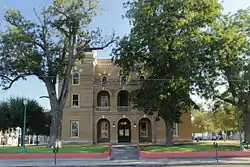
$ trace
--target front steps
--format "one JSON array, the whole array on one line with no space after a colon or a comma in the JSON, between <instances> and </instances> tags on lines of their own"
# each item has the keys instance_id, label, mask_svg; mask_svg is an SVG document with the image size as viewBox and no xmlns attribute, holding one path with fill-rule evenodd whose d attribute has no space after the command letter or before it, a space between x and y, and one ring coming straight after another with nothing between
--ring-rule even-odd
<instances>
[{"instance_id":1,"label":"front steps","mask_svg":"<svg viewBox=\"0 0 250 167\"><path fill-rule=\"evenodd\" d=\"M128 144L124 143L126 144L116 144L111 146L111 151L110 160L135 160L139 158L139 150L137 146L138 145L132 144Z\"/></svg>"}]
</instances>

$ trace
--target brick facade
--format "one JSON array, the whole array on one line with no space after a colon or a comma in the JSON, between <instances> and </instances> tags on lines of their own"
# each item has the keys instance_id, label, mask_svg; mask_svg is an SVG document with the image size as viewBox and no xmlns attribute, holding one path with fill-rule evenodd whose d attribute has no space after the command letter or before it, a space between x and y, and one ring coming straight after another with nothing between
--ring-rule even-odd
<instances>
[{"instance_id":1,"label":"brick facade","mask_svg":"<svg viewBox=\"0 0 250 167\"><path fill-rule=\"evenodd\" d=\"M136 89L140 86L140 79L144 79L145 76L134 73L129 77L123 77L119 75L120 68L111 63L111 60L107 59L95 59L96 52L86 53L85 60L72 73L72 83L69 88L69 95L66 104L63 116L62 135L62 140L65 142L90 143L108 143L129 142L133 143L144 142L154 142L161 143L165 141L165 126L163 120L155 121L155 116L147 115L131 107L131 103L129 101L129 96L130 92ZM176 134L174 137L175 140L191 140L192 136L191 117L190 113L186 113L181 116L182 123L177 126Z\"/></svg>"}]
</instances>

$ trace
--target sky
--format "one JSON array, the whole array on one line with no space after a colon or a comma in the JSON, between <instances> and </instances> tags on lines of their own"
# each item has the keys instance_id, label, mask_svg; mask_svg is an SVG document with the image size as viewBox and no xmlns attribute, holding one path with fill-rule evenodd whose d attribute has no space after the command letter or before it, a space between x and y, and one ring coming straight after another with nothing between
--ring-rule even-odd
<instances>
[{"instance_id":1,"label":"sky","mask_svg":"<svg viewBox=\"0 0 250 167\"><path fill-rule=\"evenodd\" d=\"M125 13L125 9L123 9L123 3L127 0L100 0L100 5L103 10L102 14L95 17L93 20L91 27L100 27L102 30L104 35L108 35L115 31L116 35L121 36L129 33L130 27L129 23L127 19L122 19L122 15ZM0 101L6 100L10 97L14 97L19 96L37 100L44 108L50 108L49 101L48 99L40 98L38 97L47 95L47 91L45 85L34 76L30 76L26 81L21 80L13 84L12 88L5 90L0 90ZM3 17L5 12L7 8L12 8L20 10L23 15L27 18L31 20L35 20L34 7L38 12L41 7L50 5L52 2L52 0L0 0L0 23L2 27L4 24ZM245 8L250 5L250 0L224 0L223 5L225 13L229 12L233 13L240 9ZM110 58L111 48L110 46L102 51L98 51L97 58ZM197 96L194 100L198 102L201 101Z\"/></svg>"}]
</instances>

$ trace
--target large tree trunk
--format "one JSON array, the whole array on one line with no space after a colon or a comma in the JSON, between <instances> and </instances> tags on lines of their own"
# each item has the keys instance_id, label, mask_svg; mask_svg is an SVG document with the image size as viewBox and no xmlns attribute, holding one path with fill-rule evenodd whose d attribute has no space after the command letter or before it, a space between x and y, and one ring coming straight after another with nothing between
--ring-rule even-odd
<instances>
[{"instance_id":1,"label":"large tree trunk","mask_svg":"<svg viewBox=\"0 0 250 167\"><path fill-rule=\"evenodd\" d=\"M173 122L168 120L164 120L165 122L166 137L165 145L166 144L168 146L172 146L173 144Z\"/></svg>"},{"instance_id":2,"label":"large tree trunk","mask_svg":"<svg viewBox=\"0 0 250 167\"><path fill-rule=\"evenodd\" d=\"M50 131L50 136L49 140L48 147L51 147L55 145L55 141L57 140L61 140L61 131L62 121L62 117L63 109L60 108L59 105L56 105L52 104L51 107L52 118L51 122Z\"/></svg>"},{"instance_id":3,"label":"large tree trunk","mask_svg":"<svg viewBox=\"0 0 250 167\"><path fill-rule=\"evenodd\" d=\"M55 145L56 140L61 140L61 133L62 121L63 111L66 100L67 94L65 98L59 99L57 97L56 93L56 89L55 85L54 85L49 82L47 83L46 84L47 89L49 96L49 98L51 106L51 116L52 114L51 121L50 132L50 136L48 144L48 147L51 147ZM67 91L67 90L68 89L64 90Z\"/></svg>"},{"instance_id":4,"label":"large tree trunk","mask_svg":"<svg viewBox=\"0 0 250 167\"><path fill-rule=\"evenodd\" d=\"M244 134L245 138L244 136L245 142L246 140L249 144L250 142L250 122L249 124L250 120L250 112L249 111L245 111L244 114Z\"/></svg>"}]
</instances>

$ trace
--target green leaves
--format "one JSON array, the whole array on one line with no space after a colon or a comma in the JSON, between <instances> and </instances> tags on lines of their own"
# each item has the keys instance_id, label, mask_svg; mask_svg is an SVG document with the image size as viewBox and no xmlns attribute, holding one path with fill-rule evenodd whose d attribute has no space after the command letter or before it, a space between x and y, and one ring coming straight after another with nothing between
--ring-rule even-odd
<instances>
[{"instance_id":1,"label":"green leaves","mask_svg":"<svg viewBox=\"0 0 250 167\"><path fill-rule=\"evenodd\" d=\"M240 111L235 109L235 106L231 105L226 104L228 103L223 103L225 104L223 105L217 109L213 116L213 123L216 130L233 130L238 129L237 119L241 119L241 126L243 121L241 114L243 113ZM240 114L239 116L237 112L241 113Z\"/></svg>"},{"instance_id":2,"label":"green leaves","mask_svg":"<svg viewBox=\"0 0 250 167\"><path fill-rule=\"evenodd\" d=\"M101 37L100 30L90 30L89 27L93 16L96 15L98 2L97 0L72 0L68 1L60 0L54 0L52 5L47 8L45 8L39 13L34 13L37 17L38 23L33 22L24 18L19 10L9 9L4 16L7 26L4 32L0 36L0 53L1 69L0 73L1 85L8 89L11 85L10 84L14 81L29 75L35 75L43 81L55 83L56 77L70 75L70 72L76 61L82 60L85 52L95 50L101 49L108 46L114 39L113 35L109 42L105 38Z\"/></svg>"},{"instance_id":3,"label":"green leaves","mask_svg":"<svg viewBox=\"0 0 250 167\"><path fill-rule=\"evenodd\" d=\"M192 112L192 118L193 116L192 123L192 132L196 133L213 132L216 130L218 130L214 128L214 127L213 114L212 112L206 112L194 111L196 112Z\"/></svg>"},{"instance_id":4,"label":"green leaves","mask_svg":"<svg viewBox=\"0 0 250 167\"><path fill-rule=\"evenodd\" d=\"M84 57L86 52L90 52L94 50L100 50L108 46L115 41L114 33L109 40L103 37L102 37L99 29L95 30L91 30L89 25L92 21L92 17L97 14L97 10L98 0L54 0L52 5L47 8L44 8L40 13L34 12L37 18L38 23L33 22L24 18L18 10L9 9L5 15L5 21L8 26L3 33L0 34L0 86L6 89L10 88L14 82L15 82L30 75L34 75L44 82L47 88L51 103L53 115L58 115L60 116L53 119L55 127L51 128L51 140L50 144L60 137L58 126L61 122L63 110L65 104L68 96L68 90L70 82L72 68L80 61L81 62ZM61 84L60 92L57 94L56 85L58 80L60 80Z\"/></svg>"},{"instance_id":5,"label":"green leaves","mask_svg":"<svg viewBox=\"0 0 250 167\"><path fill-rule=\"evenodd\" d=\"M24 98L10 98L9 100L1 102L0 105L0 130L8 130L8 128L24 127L23 126L23 119L24 107L23 102ZM50 117L49 113L44 113L43 109L37 102L33 100L29 100L28 102L27 109L27 128L29 129L31 134L43 134L48 135L50 123Z\"/></svg>"},{"instance_id":6,"label":"green leaves","mask_svg":"<svg viewBox=\"0 0 250 167\"><path fill-rule=\"evenodd\" d=\"M61 31L61 33L68 36L70 32L71 33L77 34L82 32L82 29L85 29L87 25L91 23L92 19L92 17L96 15L99 1L97 0L71 0L67 1L63 0L54 0L52 6L50 6L46 12L51 14L50 15L52 16L52 20L51 25Z\"/></svg>"},{"instance_id":7,"label":"green leaves","mask_svg":"<svg viewBox=\"0 0 250 167\"><path fill-rule=\"evenodd\" d=\"M128 9L126 16L130 21L133 26L129 35L122 38L113 50L113 56L114 62L118 64L127 73L134 71L147 71L150 75L144 85L138 91L136 97L136 102L141 109L145 111L156 111L160 112L161 116L178 123L181 109L189 109L195 106L194 102L190 99L189 94L194 92L197 85L197 77L200 75L201 69L209 65L207 61L212 50L211 46L212 34L211 28L221 14L221 5L215 0L200 0L196 1L192 0L179 0L175 1L165 0L140 0L129 2L125 4Z\"/></svg>"}]
</instances>

